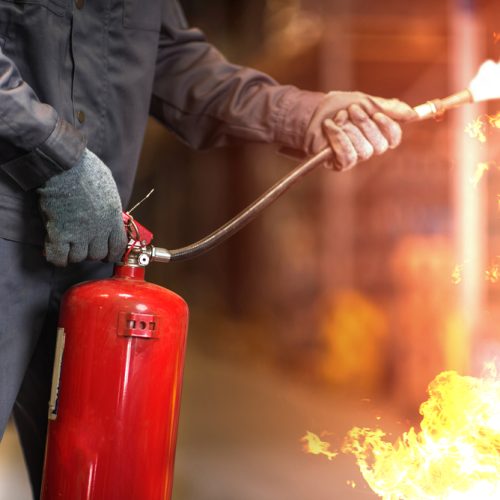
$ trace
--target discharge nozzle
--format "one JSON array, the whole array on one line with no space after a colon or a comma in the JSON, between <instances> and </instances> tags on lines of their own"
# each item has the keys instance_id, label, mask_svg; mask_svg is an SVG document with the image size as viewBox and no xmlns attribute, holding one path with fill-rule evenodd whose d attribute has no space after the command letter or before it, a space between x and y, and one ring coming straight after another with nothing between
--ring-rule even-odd
<instances>
[{"instance_id":1,"label":"discharge nozzle","mask_svg":"<svg viewBox=\"0 0 500 500\"><path fill-rule=\"evenodd\" d=\"M429 118L439 118L448 110L470 103L498 99L500 98L500 63L488 60L481 65L477 74L470 83L468 88L441 99L435 99L419 105L414 108L418 115L417 120L423 120Z\"/></svg>"},{"instance_id":2,"label":"discharge nozzle","mask_svg":"<svg viewBox=\"0 0 500 500\"><path fill-rule=\"evenodd\" d=\"M466 89L441 99L434 99L418 106L414 107L414 109L418 115L417 120L424 120L430 118L441 118L447 110L474 102L473 96L469 90Z\"/></svg>"}]
</instances>

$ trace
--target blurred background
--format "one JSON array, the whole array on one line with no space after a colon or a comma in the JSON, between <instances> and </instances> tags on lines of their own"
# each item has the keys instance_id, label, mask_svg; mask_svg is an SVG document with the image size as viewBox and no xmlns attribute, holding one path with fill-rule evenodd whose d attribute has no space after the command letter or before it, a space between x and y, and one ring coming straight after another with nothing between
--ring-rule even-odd
<instances>
[{"instance_id":1,"label":"blurred background","mask_svg":"<svg viewBox=\"0 0 500 500\"><path fill-rule=\"evenodd\" d=\"M499 102L450 111L443 119L405 125L402 146L340 175L319 168L238 235L209 254L190 262L149 267L148 278L181 294L191 307L191 320L177 458L174 500L360 499L377 497L363 482L353 458L341 456L333 461L303 453L300 440L307 430L326 434L335 445L352 426L380 426L396 435L419 421L418 405L426 399L426 386L440 372L447 369L478 375L482 365L500 352L498 327L500 228L499 200L500 188L500 129L486 125L484 142L465 134L466 125L478 117L500 112ZM390 0L180 0L191 25L199 26L231 61L266 71L281 82L312 90L357 90L385 97L397 97L414 105L464 89L485 59L500 57L500 6L497 1L462 0L405 2ZM296 165L293 161L278 154L274 146L252 145L202 152L190 151L152 119L148 128L133 200L138 202L153 186L156 192L136 212L136 217L154 232L157 245L174 249L199 239L221 225ZM26 500L31 498L15 433L11 426L0 447L0 500Z\"/></svg>"}]
</instances>

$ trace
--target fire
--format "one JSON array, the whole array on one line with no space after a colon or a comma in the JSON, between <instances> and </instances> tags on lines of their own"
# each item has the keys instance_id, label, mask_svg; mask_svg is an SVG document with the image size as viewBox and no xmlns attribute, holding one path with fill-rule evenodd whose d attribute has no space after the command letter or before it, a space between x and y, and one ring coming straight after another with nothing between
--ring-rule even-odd
<instances>
[{"instance_id":1,"label":"fire","mask_svg":"<svg viewBox=\"0 0 500 500\"><path fill-rule=\"evenodd\" d=\"M491 165L487 162L481 162L477 164L475 171L471 179L471 183L475 186L477 186L479 182L484 175L489 169Z\"/></svg>"},{"instance_id":2,"label":"fire","mask_svg":"<svg viewBox=\"0 0 500 500\"><path fill-rule=\"evenodd\" d=\"M329 451L330 444L321 440L317 435L311 432L307 431L306 435L301 439L305 444L304 448L306 452L311 454L318 455L322 455L326 456L330 460L331 460L338 455L338 452L333 452Z\"/></svg>"},{"instance_id":3,"label":"fire","mask_svg":"<svg viewBox=\"0 0 500 500\"><path fill-rule=\"evenodd\" d=\"M500 33L494 32L493 35L494 42L495 44L500 41Z\"/></svg>"},{"instance_id":4,"label":"fire","mask_svg":"<svg viewBox=\"0 0 500 500\"><path fill-rule=\"evenodd\" d=\"M462 280L462 272L463 266L461 265L455 265L451 275L451 279L453 284L459 284Z\"/></svg>"},{"instance_id":5,"label":"fire","mask_svg":"<svg viewBox=\"0 0 500 500\"><path fill-rule=\"evenodd\" d=\"M481 117L477 117L475 120L467 124L465 128L465 132L473 139L478 139L482 143L486 143L485 126L484 122Z\"/></svg>"},{"instance_id":6,"label":"fire","mask_svg":"<svg viewBox=\"0 0 500 500\"><path fill-rule=\"evenodd\" d=\"M485 276L486 280L492 283L497 283L500 278L500 266L498 263L494 263L489 269L485 271Z\"/></svg>"},{"instance_id":7,"label":"fire","mask_svg":"<svg viewBox=\"0 0 500 500\"><path fill-rule=\"evenodd\" d=\"M486 125L488 124L494 128L500 128L500 112L498 112L494 115L488 115L480 116L475 119L470 123L466 124L465 131L471 138L479 140L481 143L485 143L487 139L486 136Z\"/></svg>"},{"instance_id":8,"label":"fire","mask_svg":"<svg viewBox=\"0 0 500 500\"><path fill-rule=\"evenodd\" d=\"M428 388L429 399L419 407L422 418L419 430L412 427L393 443L389 442L384 431L380 429L354 428L347 434L341 452L354 455L363 476L373 491L386 500L436 500L495 499L500 498L500 381L492 364L483 378L461 376L453 371L442 372L432 381ZM329 443L322 443L323 447L328 449Z\"/></svg>"},{"instance_id":9,"label":"fire","mask_svg":"<svg viewBox=\"0 0 500 500\"><path fill-rule=\"evenodd\" d=\"M500 128L500 111L493 115L487 115L487 118L490 125L495 128Z\"/></svg>"}]
</instances>

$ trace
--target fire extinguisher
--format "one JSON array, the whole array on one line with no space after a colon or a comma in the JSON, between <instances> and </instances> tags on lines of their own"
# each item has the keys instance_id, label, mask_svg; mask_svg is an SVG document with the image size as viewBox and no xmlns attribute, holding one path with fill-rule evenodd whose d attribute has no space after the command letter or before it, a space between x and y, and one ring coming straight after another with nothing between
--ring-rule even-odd
<instances>
[{"instance_id":1,"label":"fire extinguisher","mask_svg":"<svg viewBox=\"0 0 500 500\"><path fill-rule=\"evenodd\" d=\"M115 267L113 278L84 283L70 289L62 301L56 348L56 356L51 399L49 405L49 423L42 493L43 500L84 500L168 499L171 495L175 449L188 318L188 307L184 300L173 292L144 280L145 256L138 248L148 246L153 235L124 213L125 223L135 232L123 263Z\"/></svg>"}]
</instances>

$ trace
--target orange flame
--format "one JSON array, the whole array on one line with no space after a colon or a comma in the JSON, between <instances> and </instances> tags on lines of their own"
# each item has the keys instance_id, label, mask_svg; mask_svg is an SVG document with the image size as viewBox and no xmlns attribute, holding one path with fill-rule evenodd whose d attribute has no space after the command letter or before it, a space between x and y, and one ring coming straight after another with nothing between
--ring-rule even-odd
<instances>
[{"instance_id":1,"label":"orange flame","mask_svg":"<svg viewBox=\"0 0 500 500\"><path fill-rule=\"evenodd\" d=\"M329 451L330 444L321 440L317 435L311 432L307 431L305 436L300 440L306 443L305 444L304 448L306 452L311 454L318 455L322 455L326 456L330 461L339 454L338 453Z\"/></svg>"},{"instance_id":2,"label":"orange flame","mask_svg":"<svg viewBox=\"0 0 500 500\"><path fill-rule=\"evenodd\" d=\"M422 418L419 431L412 427L393 444L386 440L384 431L380 429L354 428L348 434L342 447L342 452L354 455L363 476L373 491L386 500L404 499L409 500L438 500L495 499L500 498L500 381L492 364L484 378L461 376L452 371L440 373L428 387L429 399L419 407Z\"/></svg>"},{"instance_id":3,"label":"orange flame","mask_svg":"<svg viewBox=\"0 0 500 500\"><path fill-rule=\"evenodd\" d=\"M494 32L493 35L494 42L495 44L500 41L500 33Z\"/></svg>"}]
</instances>

